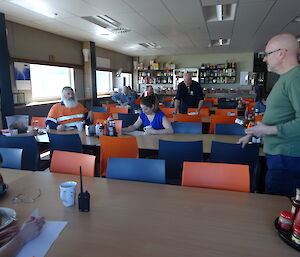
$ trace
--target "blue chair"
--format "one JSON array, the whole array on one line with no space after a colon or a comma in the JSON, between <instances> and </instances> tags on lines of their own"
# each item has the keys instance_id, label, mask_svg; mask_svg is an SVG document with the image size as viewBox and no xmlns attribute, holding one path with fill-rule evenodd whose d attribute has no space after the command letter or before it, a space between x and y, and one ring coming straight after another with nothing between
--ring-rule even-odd
<instances>
[{"instance_id":1,"label":"blue chair","mask_svg":"<svg viewBox=\"0 0 300 257\"><path fill-rule=\"evenodd\" d=\"M236 108L238 104L237 101L219 101L218 104L218 108L221 109L234 109Z\"/></svg>"},{"instance_id":2,"label":"blue chair","mask_svg":"<svg viewBox=\"0 0 300 257\"><path fill-rule=\"evenodd\" d=\"M229 124L217 123L215 129L215 134L232 135L238 135L242 136L246 135L244 127L238 124Z\"/></svg>"},{"instance_id":3,"label":"blue chair","mask_svg":"<svg viewBox=\"0 0 300 257\"><path fill-rule=\"evenodd\" d=\"M107 111L107 107L93 106L91 109L91 111L101 113L106 113Z\"/></svg>"},{"instance_id":4,"label":"blue chair","mask_svg":"<svg viewBox=\"0 0 300 257\"><path fill-rule=\"evenodd\" d=\"M139 116L139 114L135 114L129 113L128 114L122 113L118 113L118 119L121 120L122 120L122 128L124 128L134 124L138 118Z\"/></svg>"},{"instance_id":5,"label":"blue chair","mask_svg":"<svg viewBox=\"0 0 300 257\"><path fill-rule=\"evenodd\" d=\"M81 153L83 152L82 143L79 135L77 134L64 134L48 133L48 135L50 143L50 147L51 153L55 150L65 151L70 152L74 152Z\"/></svg>"},{"instance_id":6,"label":"blue chair","mask_svg":"<svg viewBox=\"0 0 300 257\"><path fill-rule=\"evenodd\" d=\"M166 175L167 183L177 185L181 185L182 172L183 166L183 162L186 161L196 162L203 161L203 146L202 141L186 142L169 141L165 140L159 140L159 151L158 155L159 159L166 160Z\"/></svg>"},{"instance_id":7,"label":"blue chair","mask_svg":"<svg viewBox=\"0 0 300 257\"><path fill-rule=\"evenodd\" d=\"M29 170L34 171L39 170L40 166L40 155L38 146L37 141L36 141L34 136L5 136L1 135L0 138L0 147L3 148L16 148L23 149L22 158L22 165L21 165L23 170Z\"/></svg>"},{"instance_id":8,"label":"blue chair","mask_svg":"<svg viewBox=\"0 0 300 257\"><path fill-rule=\"evenodd\" d=\"M211 107L213 107L213 103L208 101L204 101L203 104L204 105Z\"/></svg>"},{"instance_id":9,"label":"blue chair","mask_svg":"<svg viewBox=\"0 0 300 257\"><path fill-rule=\"evenodd\" d=\"M22 154L23 150L18 148L0 148L0 153L2 157L2 166L3 168L20 169L18 170L22 169Z\"/></svg>"},{"instance_id":10,"label":"blue chair","mask_svg":"<svg viewBox=\"0 0 300 257\"><path fill-rule=\"evenodd\" d=\"M202 134L202 123L198 123L184 122L173 122L171 123L174 133L179 133L196 134Z\"/></svg>"},{"instance_id":11,"label":"blue chair","mask_svg":"<svg viewBox=\"0 0 300 257\"><path fill-rule=\"evenodd\" d=\"M106 177L112 179L132 180L135 181L148 182L166 184L165 173L165 161L161 160L153 159L146 159L124 158L109 158Z\"/></svg>"},{"instance_id":12,"label":"blue chair","mask_svg":"<svg viewBox=\"0 0 300 257\"><path fill-rule=\"evenodd\" d=\"M172 101L162 101L162 103L168 108L172 108L173 106L174 108L173 103Z\"/></svg>"},{"instance_id":13,"label":"blue chair","mask_svg":"<svg viewBox=\"0 0 300 257\"><path fill-rule=\"evenodd\" d=\"M211 149L210 160L212 162L222 163L237 164L244 164L249 165L250 177L250 192L254 192L258 190L258 186L260 173L259 164L259 144L249 144L242 148L240 144L235 144L227 143L212 141L212 145Z\"/></svg>"}]
</instances>

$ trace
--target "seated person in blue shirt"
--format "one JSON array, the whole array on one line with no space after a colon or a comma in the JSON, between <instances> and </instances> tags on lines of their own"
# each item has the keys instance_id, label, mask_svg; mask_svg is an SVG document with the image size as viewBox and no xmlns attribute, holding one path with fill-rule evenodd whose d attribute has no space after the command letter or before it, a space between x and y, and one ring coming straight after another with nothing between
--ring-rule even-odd
<instances>
[{"instance_id":1,"label":"seated person in blue shirt","mask_svg":"<svg viewBox=\"0 0 300 257\"><path fill-rule=\"evenodd\" d=\"M126 128L123 128L121 131L125 133L130 132L137 130L138 130L142 125L146 134L171 134L174 132L170 123L167 119L165 115L158 107L158 102L156 97L152 93L152 95L146 97L142 97L140 107L141 105L142 112L136 122L132 125Z\"/></svg>"},{"instance_id":2,"label":"seated person in blue shirt","mask_svg":"<svg viewBox=\"0 0 300 257\"><path fill-rule=\"evenodd\" d=\"M123 88L123 92L121 93L116 94L112 96L112 100L120 105L124 106L131 105L129 106L134 107L135 103L135 97L134 95L127 86L124 86Z\"/></svg>"},{"instance_id":3,"label":"seated person in blue shirt","mask_svg":"<svg viewBox=\"0 0 300 257\"><path fill-rule=\"evenodd\" d=\"M259 113L262 114L265 112L266 108L266 102L265 97L264 99L263 97L259 99L256 103L254 107L254 110L256 113L257 109Z\"/></svg>"}]
</instances>

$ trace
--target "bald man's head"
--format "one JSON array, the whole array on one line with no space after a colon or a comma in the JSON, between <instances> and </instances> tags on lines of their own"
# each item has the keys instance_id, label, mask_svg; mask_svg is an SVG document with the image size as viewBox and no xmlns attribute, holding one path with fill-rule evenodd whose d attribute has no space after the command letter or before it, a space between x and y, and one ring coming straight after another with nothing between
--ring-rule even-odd
<instances>
[{"instance_id":1,"label":"bald man's head","mask_svg":"<svg viewBox=\"0 0 300 257\"><path fill-rule=\"evenodd\" d=\"M299 44L295 36L291 34L280 34L276 36L275 36L268 42L267 46L274 47L272 48L277 49L284 48L285 49L291 54L297 55L299 47Z\"/></svg>"},{"instance_id":2,"label":"bald man's head","mask_svg":"<svg viewBox=\"0 0 300 257\"><path fill-rule=\"evenodd\" d=\"M184 81L184 83L187 85L185 86L190 86L192 83L192 77L190 73L186 73L183 75Z\"/></svg>"},{"instance_id":3,"label":"bald man's head","mask_svg":"<svg viewBox=\"0 0 300 257\"><path fill-rule=\"evenodd\" d=\"M263 60L267 65L269 71L274 72L278 74L282 74L288 71L296 66L298 66L298 62L297 57L299 49L299 44L296 39L296 37L291 34L280 34L270 39L266 46L265 51L266 54Z\"/></svg>"}]
</instances>

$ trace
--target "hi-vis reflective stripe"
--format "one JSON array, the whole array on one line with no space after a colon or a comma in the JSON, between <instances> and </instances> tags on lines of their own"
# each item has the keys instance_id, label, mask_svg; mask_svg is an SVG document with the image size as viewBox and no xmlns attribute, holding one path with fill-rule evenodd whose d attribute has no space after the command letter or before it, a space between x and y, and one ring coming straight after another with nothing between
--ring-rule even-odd
<instances>
[{"instance_id":1,"label":"hi-vis reflective stripe","mask_svg":"<svg viewBox=\"0 0 300 257\"><path fill-rule=\"evenodd\" d=\"M48 116L46 120L53 121L51 122L57 123L57 120L49 117Z\"/></svg>"},{"instance_id":2,"label":"hi-vis reflective stripe","mask_svg":"<svg viewBox=\"0 0 300 257\"><path fill-rule=\"evenodd\" d=\"M75 115L65 116L57 118L57 120L58 122L67 120L77 118L84 118L84 114L77 114Z\"/></svg>"},{"instance_id":3,"label":"hi-vis reflective stripe","mask_svg":"<svg viewBox=\"0 0 300 257\"><path fill-rule=\"evenodd\" d=\"M64 125L68 127L75 126L80 123L84 123L81 121L77 122L76 122L64 124Z\"/></svg>"}]
</instances>

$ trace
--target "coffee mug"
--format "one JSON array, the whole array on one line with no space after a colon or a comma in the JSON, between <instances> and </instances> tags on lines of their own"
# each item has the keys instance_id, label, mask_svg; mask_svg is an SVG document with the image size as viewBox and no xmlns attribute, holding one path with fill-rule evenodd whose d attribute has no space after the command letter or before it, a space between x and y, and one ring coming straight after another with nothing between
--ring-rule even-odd
<instances>
[{"instance_id":1,"label":"coffee mug","mask_svg":"<svg viewBox=\"0 0 300 257\"><path fill-rule=\"evenodd\" d=\"M77 182L73 181L67 181L61 184L60 185L60 198L65 206L67 207L72 206L75 204L76 188Z\"/></svg>"},{"instance_id":2,"label":"coffee mug","mask_svg":"<svg viewBox=\"0 0 300 257\"><path fill-rule=\"evenodd\" d=\"M78 131L81 132L83 129L83 122L78 122L76 125Z\"/></svg>"}]
</instances>

